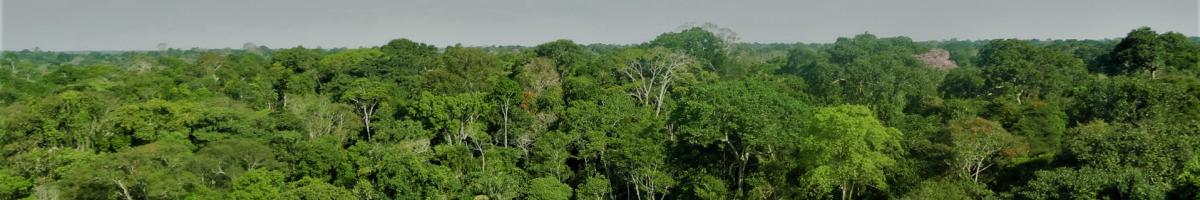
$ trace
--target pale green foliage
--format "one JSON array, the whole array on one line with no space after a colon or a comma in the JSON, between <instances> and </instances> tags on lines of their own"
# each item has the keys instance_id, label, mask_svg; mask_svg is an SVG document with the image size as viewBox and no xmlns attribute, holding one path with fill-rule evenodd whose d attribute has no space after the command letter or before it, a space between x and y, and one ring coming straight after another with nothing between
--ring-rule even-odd
<instances>
[{"instance_id":1,"label":"pale green foliage","mask_svg":"<svg viewBox=\"0 0 1200 200\"><path fill-rule=\"evenodd\" d=\"M389 85L379 80L375 80L366 78L357 78L352 81L345 92L341 95L341 100L351 102L360 106L368 105L374 103L378 103L386 100L389 96L390 89Z\"/></svg>"},{"instance_id":2,"label":"pale green foliage","mask_svg":"<svg viewBox=\"0 0 1200 200\"><path fill-rule=\"evenodd\" d=\"M571 191L571 187L558 181L557 179L549 177L543 177L541 178L536 178L529 181L528 188L524 191L525 199L536 200L565 200L570 199L572 193Z\"/></svg>"},{"instance_id":3,"label":"pale green foliage","mask_svg":"<svg viewBox=\"0 0 1200 200\"><path fill-rule=\"evenodd\" d=\"M76 198L94 195L93 190L114 191L112 198L146 198L163 199L180 198L189 193L188 189L200 185L199 178L184 170L184 166L192 155L191 146L184 142L172 139L143 145L115 153L100 156L93 158L102 162L88 162L69 166L69 176L65 176L64 185L70 188L77 188L79 193L65 194L66 198Z\"/></svg>"},{"instance_id":4,"label":"pale green foliage","mask_svg":"<svg viewBox=\"0 0 1200 200\"><path fill-rule=\"evenodd\" d=\"M809 144L811 154L804 159L810 166L802 178L817 194L826 195L834 189L841 190L842 199L853 198L853 194L861 189L871 188L886 189L888 185L886 180L888 168L896 166L896 159L901 153L900 139L901 133L896 129L883 126L866 106L844 105L817 109L806 125L809 136L805 139Z\"/></svg>"},{"instance_id":5,"label":"pale green foliage","mask_svg":"<svg viewBox=\"0 0 1200 200\"><path fill-rule=\"evenodd\" d=\"M234 180L233 190L229 195L229 199L248 200L262 200L279 199L283 193L286 187L283 181L283 174L279 172L267 170L253 170Z\"/></svg>"},{"instance_id":6,"label":"pale green foliage","mask_svg":"<svg viewBox=\"0 0 1200 200\"><path fill-rule=\"evenodd\" d=\"M540 136L533 146L533 153L531 163L528 170L533 173L533 175L556 178L560 180L567 180L572 176L572 172L566 162L570 158L574 157L567 147L569 143L576 140L577 135L559 132L549 132Z\"/></svg>"},{"instance_id":7,"label":"pale green foliage","mask_svg":"<svg viewBox=\"0 0 1200 200\"><path fill-rule=\"evenodd\" d=\"M197 174L209 179L211 182L225 184L233 177L238 177L247 172L255 169L271 167L277 164L275 160L275 152L267 146L256 141L239 138L234 139L227 139L211 142L196 152L197 156L190 161L189 167Z\"/></svg>"},{"instance_id":8,"label":"pale green foliage","mask_svg":"<svg viewBox=\"0 0 1200 200\"><path fill-rule=\"evenodd\" d=\"M701 175L691 181L693 182L691 189L697 199L712 200L716 200L729 198L728 186L720 178L709 175Z\"/></svg>"},{"instance_id":9,"label":"pale green foliage","mask_svg":"<svg viewBox=\"0 0 1200 200\"><path fill-rule=\"evenodd\" d=\"M939 200L962 199L988 199L992 194L983 184L962 180L958 181L952 180L928 180L922 182L912 191L904 195L899 199L908 200Z\"/></svg>"},{"instance_id":10,"label":"pale green foliage","mask_svg":"<svg viewBox=\"0 0 1200 200\"><path fill-rule=\"evenodd\" d=\"M334 136L338 138L347 139L361 128L362 124L357 122L362 119L356 114L354 106L331 101L328 97L315 95L299 95L290 97L286 109L295 115L301 120L309 139L313 139L323 136Z\"/></svg>"},{"instance_id":11,"label":"pale green foliage","mask_svg":"<svg viewBox=\"0 0 1200 200\"><path fill-rule=\"evenodd\" d=\"M289 190L282 195L283 199L308 200L353 200L358 198L352 194L349 190L336 186L330 184L324 181L317 179L306 177L298 181L290 183L288 185Z\"/></svg>"},{"instance_id":12,"label":"pale green foliage","mask_svg":"<svg viewBox=\"0 0 1200 200\"><path fill-rule=\"evenodd\" d=\"M695 84L698 74L701 73L693 57L665 48L653 48L648 50L636 49L629 49L621 53L616 62L620 62L617 71L627 89L639 103L645 106L654 108L656 116L660 115L665 105L669 100L673 91L683 91L688 85Z\"/></svg>"},{"instance_id":13,"label":"pale green foliage","mask_svg":"<svg viewBox=\"0 0 1200 200\"><path fill-rule=\"evenodd\" d=\"M32 182L24 177L19 176L15 174L10 170L6 169L0 169L0 198L7 199L14 199L27 195L33 184Z\"/></svg>"},{"instance_id":14,"label":"pale green foliage","mask_svg":"<svg viewBox=\"0 0 1200 200\"><path fill-rule=\"evenodd\" d=\"M1018 144L1018 138L1005 131L998 123L979 118L965 118L952 123L947 129L947 133L951 141L954 152L952 164L960 178L978 183L981 173L997 164L1001 158L1006 156L1011 157L1017 154L1015 148Z\"/></svg>"},{"instance_id":15,"label":"pale green foliage","mask_svg":"<svg viewBox=\"0 0 1200 200\"><path fill-rule=\"evenodd\" d=\"M500 61L494 56L485 52L479 48L456 46L445 48L445 50L438 59L439 63L436 68L423 72L423 78L425 83L424 87L439 94L446 94L468 92L482 92L491 90L493 86L493 81L501 74Z\"/></svg>"},{"instance_id":16,"label":"pale green foliage","mask_svg":"<svg viewBox=\"0 0 1200 200\"><path fill-rule=\"evenodd\" d=\"M390 85L378 80L363 78L357 78L352 81L345 92L342 94L341 99L344 101L355 105L355 110L361 119L366 130L367 139L371 140L372 130L371 123L372 119L378 117L376 114L381 110L390 110L389 104L386 103L392 95Z\"/></svg>"},{"instance_id":17,"label":"pale green foliage","mask_svg":"<svg viewBox=\"0 0 1200 200\"><path fill-rule=\"evenodd\" d=\"M443 138L445 142L457 143L464 142L469 138L480 140L490 140L489 136L483 132L483 121L480 120L483 115L492 113L493 105L485 102L485 93L466 93L450 96L435 95L431 93L423 92L413 107L409 110L428 120Z\"/></svg>"},{"instance_id":18,"label":"pale green foliage","mask_svg":"<svg viewBox=\"0 0 1200 200\"><path fill-rule=\"evenodd\" d=\"M582 200L600 200L609 199L611 194L612 189L608 179L603 177L598 177L594 176L592 177L588 177L583 183L576 187L575 192L575 198Z\"/></svg>"}]
</instances>

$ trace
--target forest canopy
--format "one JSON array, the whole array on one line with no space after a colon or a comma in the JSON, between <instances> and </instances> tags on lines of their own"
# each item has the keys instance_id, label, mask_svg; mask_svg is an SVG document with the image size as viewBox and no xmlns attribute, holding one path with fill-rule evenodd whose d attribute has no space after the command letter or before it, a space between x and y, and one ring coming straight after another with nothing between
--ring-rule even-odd
<instances>
[{"instance_id":1,"label":"forest canopy","mask_svg":"<svg viewBox=\"0 0 1200 200\"><path fill-rule=\"evenodd\" d=\"M703 25L659 35L651 41L631 45L583 44L560 39L533 46L437 46L399 38L374 47L329 49L298 47L275 49L247 44L243 49L174 49L155 51L88 52L4 51L0 70L0 199L743 199L1200 199L1200 39L1173 32L1161 33L1145 27L1132 30L1125 38L1098 40L1022 40L1018 39L925 41L861 34L822 44L744 43L729 29Z\"/></svg>"}]
</instances>

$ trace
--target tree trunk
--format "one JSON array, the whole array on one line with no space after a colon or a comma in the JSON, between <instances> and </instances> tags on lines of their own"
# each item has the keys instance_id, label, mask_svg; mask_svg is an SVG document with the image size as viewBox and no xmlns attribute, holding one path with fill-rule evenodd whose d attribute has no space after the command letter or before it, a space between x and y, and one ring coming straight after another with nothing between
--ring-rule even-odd
<instances>
[{"instance_id":1,"label":"tree trunk","mask_svg":"<svg viewBox=\"0 0 1200 200\"><path fill-rule=\"evenodd\" d=\"M1019 90L1019 91L1016 95L1016 100L1017 100L1019 105L1023 105L1022 99L1021 99L1025 91L1023 90Z\"/></svg>"},{"instance_id":2,"label":"tree trunk","mask_svg":"<svg viewBox=\"0 0 1200 200\"><path fill-rule=\"evenodd\" d=\"M460 121L460 122L457 134L458 136L458 140L464 142L465 144L466 136L466 129L467 123L464 119L464 121Z\"/></svg>"},{"instance_id":3,"label":"tree trunk","mask_svg":"<svg viewBox=\"0 0 1200 200\"><path fill-rule=\"evenodd\" d=\"M366 112L364 108L364 117L363 117L365 129L366 133L367 133L368 141L370 141L372 140L370 122L370 116L369 112Z\"/></svg>"},{"instance_id":4,"label":"tree trunk","mask_svg":"<svg viewBox=\"0 0 1200 200\"><path fill-rule=\"evenodd\" d=\"M749 151L748 153L745 147L740 150L738 150L737 146L732 143L728 138L728 136L725 136L725 141L729 146L732 150L732 155L733 153L735 159L738 161L735 167L737 169L730 169L732 170L736 170L737 181L735 185L735 188L740 191L742 188L744 173L746 165L748 165L748 159Z\"/></svg>"},{"instance_id":5,"label":"tree trunk","mask_svg":"<svg viewBox=\"0 0 1200 200\"><path fill-rule=\"evenodd\" d=\"M504 98L504 103L502 111L503 121L503 130L502 128L503 134L503 145L504 147L508 147L508 138L509 132L508 128L509 124L509 119L510 105L509 98L505 97L507 98Z\"/></svg>"},{"instance_id":6,"label":"tree trunk","mask_svg":"<svg viewBox=\"0 0 1200 200\"><path fill-rule=\"evenodd\" d=\"M368 141L373 141L372 137L372 133L370 125L371 122L370 119L374 112L378 103L376 102L360 102L359 100L355 100L356 103L358 103L361 109L363 121L367 135Z\"/></svg>"},{"instance_id":7,"label":"tree trunk","mask_svg":"<svg viewBox=\"0 0 1200 200\"><path fill-rule=\"evenodd\" d=\"M119 180L117 180L113 179L112 181L118 185L118 186L121 190L123 197L127 200L133 200L131 196L127 187Z\"/></svg>"},{"instance_id":8,"label":"tree trunk","mask_svg":"<svg viewBox=\"0 0 1200 200\"><path fill-rule=\"evenodd\" d=\"M663 102L664 97L665 99L666 92L667 86L668 88L669 81L664 81L660 87L658 96L656 99L655 111L655 115L656 117L660 115L661 109Z\"/></svg>"},{"instance_id":9,"label":"tree trunk","mask_svg":"<svg viewBox=\"0 0 1200 200\"><path fill-rule=\"evenodd\" d=\"M843 186L844 187L839 187L841 195L841 199L844 200L848 199L847 196L847 192L845 187Z\"/></svg>"},{"instance_id":10,"label":"tree trunk","mask_svg":"<svg viewBox=\"0 0 1200 200\"><path fill-rule=\"evenodd\" d=\"M855 191L853 187L849 186L846 187L850 188L848 190L848 196L845 198L849 199L852 199L854 195Z\"/></svg>"},{"instance_id":11,"label":"tree trunk","mask_svg":"<svg viewBox=\"0 0 1200 200\"><path fill-rule=\"evenodd\" d=\"M643 199L642 198L639 184L637 183L635 183L634 186L635 196L637 196L639 200ZM636 179L635 182L638 182Z\"/></svg>"},{"instance_id":12,"label":"tree trunk","mask_svg":"<svg viewBox=\"0 0 1200 200\"><path fill-rule=\"evenodd\" d=\"M210 74L213 80L215 81L219 81L219 79L216 75L217 71L224 65L222 64L220 64L216 66Z\"/></svg>"},{"instance_id":13,"label":"tree trunk","mask_svg":"<svg viewBox=\"0 0 1200 200\"><path fill-rule=\"evenodd\" d=\"M743 189L744 178L744 174L746 167L748 164L748 153L743 153L742 157L738 159L741 160L741 164L740 164L737 176L737 188L739 191Z\"/></svg>"},{"instance_id":14,"label":"tree trunk","mask_svg":"<svg viewBox=\"0 0 1200 200\"><path fill-rule=\"evenodd\" d=\"M487 158L485 150L478 140L476 140L475 145L479 152L480 152L481 162L482 171L487 172Z\"/></svg>"},{"instance_id":15,"label":"tree trunk","mask_svg":"<svg viewBox=\"0 0 1200 200\"><path fill-rule=\"evenodd\" d=\"M844 181L843 181L840 187L842 195L841 199L843 200L847 200L852 199L853 193L853 189L849 184Z\"/></svg>"}]
</instances>

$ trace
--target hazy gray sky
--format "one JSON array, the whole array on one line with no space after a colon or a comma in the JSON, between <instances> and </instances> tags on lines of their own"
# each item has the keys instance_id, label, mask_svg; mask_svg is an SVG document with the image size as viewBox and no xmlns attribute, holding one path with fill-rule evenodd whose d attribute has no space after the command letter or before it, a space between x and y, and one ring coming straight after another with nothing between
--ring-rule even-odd
<instances>
[{"instance_id":1,"label":"hazy gray sky","mask_svg":"<svg viewBox=\"0 0 1200 200\"><path fill-rule=\"evenodd\" d=\"M1197 0L836 0L814 1L779 0L654 0L642 1L620 0L418 0L408 1L352 0L304 1L300 0L2 0L2 49L15 50L37 47L46 50L132 50L153 49L160 41L176 48L240 48L246 41L275 48L302 45L310 47L355 47L380 45L391 39L402 37L442 46L460 43L467 45L533 45L559 38L571 39L581 43L637 43L646 41L663 32L676 31L681 24L710 22L732 29L746 42L831 42L838 38L868 32L882 36L908 36L918 40L1018 38L1119 38L1135 27L1148 26L1160 31L1176 31L1195 37L1200 30Z\"/></svg>"}]
</instances>

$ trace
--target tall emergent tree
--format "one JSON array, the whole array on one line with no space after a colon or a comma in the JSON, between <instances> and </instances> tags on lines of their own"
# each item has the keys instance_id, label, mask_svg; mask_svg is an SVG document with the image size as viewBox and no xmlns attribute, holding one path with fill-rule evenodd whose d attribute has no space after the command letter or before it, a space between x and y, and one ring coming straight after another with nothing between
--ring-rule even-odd
<instances>
[{"instance_id":1,"label":"tall emergent tree","mask_svg":"<svg viewBox=\"0 0 1200 200\"><path fill-rule=\"evenodd\" d=\"M960 176L973 182L978 182L981 175L984 171L994 166L1002 154L1014 154L1014 152L1003 152L1017 145L1018 141L1016 137L1010 134L1001 127L998 123L979 118L972 119L963 119L952 123L947 129L947 133L952 143L955 154L951 162L953 166L957 171Z\"/></svg>"},{"instance_id":2,"label":"tall emergent tree","mask_svg":"<svg viewBox=\"0 0 1200 200\"><path fill-rule=\"evenodd\" d=\"M1140 72L1149 72L1153 79L1157 72L1163 67L1165 54L1164 50L1164 46L1156 32L1147 27L1142 27L1131 32L1117 45L1110 55L1114 63L1118 66L1121 72L1129 73Z\"/></svg>"},{"instance_id":3,"label":"tall emergent tree","mask_svg":"<svg viewBox=\"0 0 1200 200\"><path fill-rule=\"evenodd\" d=\"M377 80L366 78L357 78L352 81L345 92L341 96L341 100L351 103L355 105L357 114L361 117L368 140L371 140L372 129L371 126L371 120L381 108L387 108L388 98L393 95L390 94L391 88L388 84Z\"/></svg>"},{"instance_id":4,"label":"tall emergent tree","mask_svg":"<svg viewBox=\"0 0 1200 200\"><path fill-rule=\"evenodd\" d=\"M654 107L656 117L661 114L664 101L667 97L670 88L678 79L690 77L694 69L694 60L689 56L663 48L654 48L646 51L638 50L632 50L626 54L634 57L619 69L621 74L630 82L631 93L641 104Z\"/></svg>"}]
</instances>

